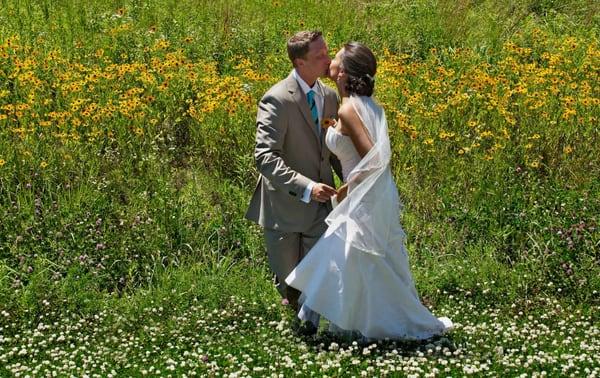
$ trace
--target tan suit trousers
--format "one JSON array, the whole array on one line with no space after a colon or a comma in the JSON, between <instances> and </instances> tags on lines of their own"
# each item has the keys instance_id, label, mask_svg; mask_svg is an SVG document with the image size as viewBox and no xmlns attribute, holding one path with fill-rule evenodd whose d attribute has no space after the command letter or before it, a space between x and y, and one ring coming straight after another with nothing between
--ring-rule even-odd
<instances>
[{"instance_id":1,"label":"tan suit trousers","mask_svg":"<svg viewBox=\"0 0 600 378\"><path fill-rule=\"evenodd\" d=\"M292 300L297 299L298 292L294 289L286 285L285 279L302 259L310 250L328 227L324 221L328 214L328 210L325 204L321 203L319 207L317 218L311 227L304 232L283 232L276 230L264 228L264 233L267 253L270 266L276 277L276 286L282 297Z\"/></svg>"}]
</instances>

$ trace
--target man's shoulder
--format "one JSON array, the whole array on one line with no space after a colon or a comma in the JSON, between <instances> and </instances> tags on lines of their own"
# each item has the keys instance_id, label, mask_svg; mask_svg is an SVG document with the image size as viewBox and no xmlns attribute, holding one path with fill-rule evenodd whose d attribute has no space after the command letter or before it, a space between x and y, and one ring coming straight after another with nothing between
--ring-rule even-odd
<instances>
[{"instance_id":1,"label":"man's shoulder","mask_svg":"<svg viewBox=\"0 0 600 378\"><path fill-rule=\"evenodd\" d=\"M327 95L336 95L337 92L331 87L323 82L324 81L320 81L320 84L323 89L324 94Z\"/></svg>"},{"instance_id":2,"label":"man's shoulder","mask_svg":"<svg viewBox=\"0 0 600 378\"><path fill-rule=\"evenodd\" d=\"M277 94L283 93L287 92L288 82L288 77L284 79L279 81L272 86L266 93Z\"/></svg>"},{"instance_id":3,"label":"man's shoulder","mask_svg":"<svg viewBox=\"0 0 600 378\"><path fill-rule=\"evenodd\" d=\"M289 96L288 95L288 88L289 84L288 82L289 78L286 78L276 83L263 95L263 99L270 98L274 98L283 102L287 100Z\"/></svg>"},{"instance_id":4,"label":"man's shoulder","mask_svg":"<svg viewBox=\"0 0 600 378\"><path fill-rule=\"evenodd\" d=\"M323 93L325 97L330 97L336 99L337 99L337 93L334 89L322 82L320 83L323 90Z\"/></svg>"}]
</instances>

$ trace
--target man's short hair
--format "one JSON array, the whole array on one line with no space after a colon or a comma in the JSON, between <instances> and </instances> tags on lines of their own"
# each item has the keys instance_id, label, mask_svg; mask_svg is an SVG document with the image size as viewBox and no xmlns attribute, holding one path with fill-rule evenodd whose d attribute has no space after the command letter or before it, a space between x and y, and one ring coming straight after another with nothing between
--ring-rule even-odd
<instances>
[{"instance_id":1,"label":"man's short hair","mask_svg":"<svg viewBox=\"0 0 600 378\"><path fill-rule=\"evenodd\" d=\"M288 40L287 45L287 50L290 60L294 63L295 59L304 58L308 52L310 43L316 40L322 36L322 32L317 30L313 31L300 31L295 34Z\"/></svg>"}]
</instances>

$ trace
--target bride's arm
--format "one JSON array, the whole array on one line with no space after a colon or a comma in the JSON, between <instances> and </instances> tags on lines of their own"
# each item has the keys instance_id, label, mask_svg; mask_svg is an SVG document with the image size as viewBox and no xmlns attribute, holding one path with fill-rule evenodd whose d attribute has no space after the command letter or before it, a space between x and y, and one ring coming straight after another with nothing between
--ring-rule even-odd
<instances>
[{"instance_id":1,"label":"bride's arm","mask_svg":"<svg viewBox=\"0 0 600 378\"><path fill-rule=\"evenodd\" d=\"M337 189L336 199L338 203L340 202L347 196L348 192L348 183L344 184Z\"/></svg>"}]
</instances>

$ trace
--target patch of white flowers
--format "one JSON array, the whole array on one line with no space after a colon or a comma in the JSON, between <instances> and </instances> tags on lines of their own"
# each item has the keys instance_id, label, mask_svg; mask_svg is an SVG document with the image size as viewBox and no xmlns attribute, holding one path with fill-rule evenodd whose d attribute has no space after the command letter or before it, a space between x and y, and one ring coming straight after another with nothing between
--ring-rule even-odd
<instances>
[{"instance_id":1,"label":"patch of white flowers","mask_svg":"<svg viewBox=\"0 0 600 378\"><path fill-rule=\"evenodd\" d=\"M322 331L314 338L302 339L293 334L290 316L278 305L266 305L233 297L217 309L197 300L184 310L153 303L125 315L114 310L105 310L92 316L82 317L69 312L48 312L29 322L14 319L6 310L0 312L0 374L18 377L57 376L109 377L130 376L191 377L195 376L252 377L258 376L277 377L318 375L323 376L400 376L423 377L472 376L523 376L542 377L551 376L600 377L600 333L598 318L600 307L593 307L586 311L566 308L547 298L546 311L530 312L515 306L500 310L492 307L482 308L459 298L434 312L452 317L456 324L456 329L444 337L421 342L403 342L385 341L369 343L336 339Z\"/></svg>"}]
</instances>

